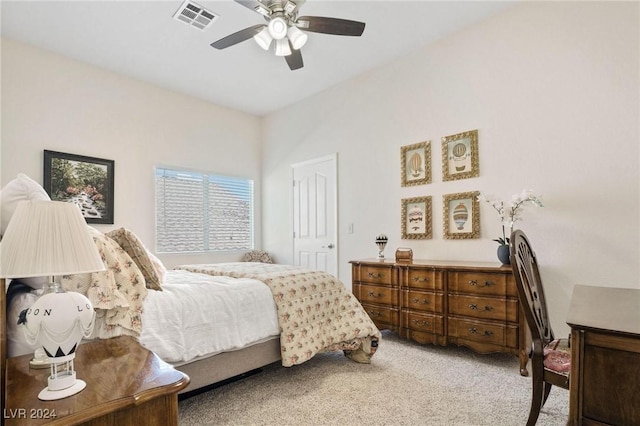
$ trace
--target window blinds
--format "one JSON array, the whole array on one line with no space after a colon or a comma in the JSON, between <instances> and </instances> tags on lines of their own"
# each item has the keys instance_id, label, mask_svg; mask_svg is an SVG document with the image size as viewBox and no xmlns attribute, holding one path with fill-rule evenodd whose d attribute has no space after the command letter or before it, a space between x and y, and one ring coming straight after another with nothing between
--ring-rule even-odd
<instances>
[{"instance_id":1,"label":"window blinds","mask_svg":"<svg viewBox=\"0 0 640 426\"><path fill-rule=\"evenodd\" d=\"M171 253L246 250L253 249L254 241L253 212L253 180L162 168L156 168L155 178L156 192L156 231L157 251L161 253Z\"/></svg>"}]
</instances>

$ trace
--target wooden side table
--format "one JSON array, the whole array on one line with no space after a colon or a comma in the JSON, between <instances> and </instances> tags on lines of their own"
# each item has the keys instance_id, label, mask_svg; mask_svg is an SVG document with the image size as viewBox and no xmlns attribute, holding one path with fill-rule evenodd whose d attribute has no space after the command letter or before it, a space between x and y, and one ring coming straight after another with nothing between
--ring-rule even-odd
<instances>
[{"instance_id":1,"label":"wooden side table","mask_svg":"<svg viewBox=\"0 0 640 426\"><path fill-rule=\"evenodd\" d=\"M86 381L87 387L78 394L55 401L40 401L37 395L47 384L48 369L30 369L29 364L31 354L7 359L6 406L2 415L6 425L38 425L42 424L61 425L178 425L178 392L188 385L190 378L165 362L152 352L144 348L132 337L122 336L111 339L93 341L79 345L74 363L78 378Z\"/></svg>"},{"instance_id":2,"label":"wooden side table","mask_svg":"<svg viewBox=\"0 0 640 426\"><path fill-rule=\"evenodd\" d=\"M640 289L597 287L575 285L566 322L571 326L571 337L572 359L570 381L570 425L616 425L623 426L640 424Z\"/></svg>"}]
</instances>

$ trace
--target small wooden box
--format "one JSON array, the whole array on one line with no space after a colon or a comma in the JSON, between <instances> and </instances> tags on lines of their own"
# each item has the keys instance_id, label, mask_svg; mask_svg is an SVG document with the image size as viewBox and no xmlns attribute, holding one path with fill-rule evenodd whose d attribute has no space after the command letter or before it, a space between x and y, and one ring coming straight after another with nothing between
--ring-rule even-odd
<instances>
[{"instance_id":1,"label":"small wooden box","mask_svg":"<svg viewBox=\"0 0 640 426\"><path fill-rule=\"evenodd\" d=\"M396 262L398 262L411 263L413 260L413 256L412 249L408 248L398 248L395 254Z\"/></svg>"}]
</instances>

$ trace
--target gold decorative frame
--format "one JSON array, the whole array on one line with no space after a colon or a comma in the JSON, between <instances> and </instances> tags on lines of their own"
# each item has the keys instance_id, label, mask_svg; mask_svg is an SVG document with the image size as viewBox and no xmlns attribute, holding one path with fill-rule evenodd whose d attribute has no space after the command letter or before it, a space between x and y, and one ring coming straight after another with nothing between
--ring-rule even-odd
<instances>
[{"instance_id":1,"label":"gold decorative frame","mask_svg":"<svg viewBox=\"0 0 640 426\"><path fill-rule=\"evenodd\" d=\"M470 178L479 176L478 143L478 130L474 130L448 136L442 138L442 167L443 181L447 181Z\"/></svg>"},{"instance_id":2,"label":"gold decorative frame","mask_svg":"<svg viewBox=\"0 0 640 426\"><path fill-rule=\"evenodd\" d=\"M479 226L480 220L479 216L480 212L478 199L479 191L468 192L449 194L443 195L443 235L445 239L475 239L479 238Z\"/></svg>"},{"instance_id":3,"label":"gold decorative frame","mask_svg":"<svg viewBox=\"0 0 640 426\"><path fill-rule=\"evenodd\" d=\"M430 195L423 197L417 197L401 199L401 219L402 239L432 239L432 200Z\"/></svg>"},{"instance_id":4,"label":"gold decorative frame","mask_svg":"<svg viewBox=\"0 0 640 426\"><path fill-rule=\"evenodd\" d=\"M401 147L401 187L427 184L431 183L431 141L426 141L419 143Z\"/></svg>"}]
</instances>

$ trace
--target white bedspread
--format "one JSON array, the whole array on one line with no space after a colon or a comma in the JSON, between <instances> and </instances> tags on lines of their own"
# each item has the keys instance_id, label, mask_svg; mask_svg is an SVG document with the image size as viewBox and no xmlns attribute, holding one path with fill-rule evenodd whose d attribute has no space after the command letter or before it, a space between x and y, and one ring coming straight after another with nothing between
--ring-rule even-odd
<instances>
[{"instance_id":1,"label":"white bedspread","mask_svg":"<svg viewBox=\"0 0 640 426\"><path fill-rule=\"evenodd\" d=\"M269 339L280 334L275 303L270 289L263 283L255 279L212 276L177 270L168 271L161 291L149 291L146 298L142 317L143 329L139 339L140 343L167 362L180 363L199 357L237 349Z\"/></svg>"}]
</instances>

